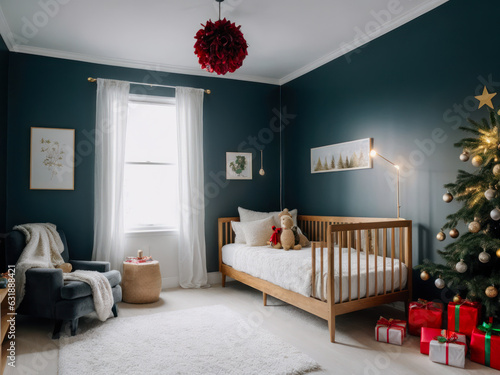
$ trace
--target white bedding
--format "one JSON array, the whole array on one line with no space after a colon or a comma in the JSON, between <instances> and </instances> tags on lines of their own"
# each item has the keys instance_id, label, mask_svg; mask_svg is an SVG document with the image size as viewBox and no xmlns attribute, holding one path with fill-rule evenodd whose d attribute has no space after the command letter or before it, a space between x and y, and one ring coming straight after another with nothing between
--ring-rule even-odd
<instances>
[{"instance_id":1,"label":"white bedding","mask_svg":"<svg viewBox=\"0 0 500 375\"><path fill-rule=\"evenodd\" d=\"M252 247L245 244L228 244L222 247L222 255L223 263L241 271L279 286L306 296L311 296L311 279L312 275L311 258L311 248L287 251L273 249L268 246ZM349 297L348 293L348 251L351 251L351 299L358 299L357 260L357 250L343 248L342 253L342 301L347 301ZM375 255L370 253L368 262L369 296L375 296L375 275L377 275L377 294L383 293L383 257L377 256L377 270L375 270ZM316 261L316 296L323 296L326 300L327 260L327 249L324 247L324 284L323 291L321 291L320 278L320 249L317 249ZM365 252L360 252L360 298L366 297L366 282L367 272ZM337 246L334 253L335 302L339 302L339 251ZM386 291L392 291L391 276L391 257L386 259ZM394 290L399 289L399 260L394 259ZM402 262L402 288L406 288L407 278L407 267Z\"/></svg>"}]
</instances>

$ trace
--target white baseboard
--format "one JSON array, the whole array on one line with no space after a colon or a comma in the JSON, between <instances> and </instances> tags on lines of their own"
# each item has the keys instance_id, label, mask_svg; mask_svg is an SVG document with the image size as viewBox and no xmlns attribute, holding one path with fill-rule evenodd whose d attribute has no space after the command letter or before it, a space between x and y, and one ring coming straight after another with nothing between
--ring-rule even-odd
<instances>
[{"instance_id":1,"label":"white baseboard","mask_svg":"<svg viewBox=\"0 0 500 375\"><path fill-rule=\"evenodd\" d=\"M172 277L162 278L162 289L167 289L179 287L179 279L176 275L175 277ZM221 273L219 272L209 272L207 276L208 276L208 284L214 285L216 284L220 284L222 280ZM234 280L228 277L227 276L226 281L234 281Z\"/></svg>"}]
</instances>

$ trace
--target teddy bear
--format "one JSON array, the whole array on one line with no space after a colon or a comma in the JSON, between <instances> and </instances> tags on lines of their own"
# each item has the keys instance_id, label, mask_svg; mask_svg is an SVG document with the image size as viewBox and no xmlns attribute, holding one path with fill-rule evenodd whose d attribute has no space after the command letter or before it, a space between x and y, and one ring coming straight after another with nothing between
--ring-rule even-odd
<instances>
[{"instance_id":1,"label":"teddy bear","mask_svg":"<svg viewBox=\"0 0 500 375\"><path fill-rule=\"evenodd\" d=\"M277 228L276 226L272 226L273 233L269 241L268 240L268 245L271 245L273 248L277 249L281 249L281 238L280 240L282 228Z\"/></svg>"},{"instance_id":2,"label":"teddy bear","mask_svg":"<svg viewBox=\"0 0 500 375\"><path fill-rule=\"evenodd\" d=\"M292 217L289 212L288 209L284 209L279 215L281 222L281 230L282 228L281 237L281 245L284 250L288 251L290 249L299 250L303 247L299 244L296 244L296 239L294 231L292 229L294 225Z\"/></svg>"}]
</instances>

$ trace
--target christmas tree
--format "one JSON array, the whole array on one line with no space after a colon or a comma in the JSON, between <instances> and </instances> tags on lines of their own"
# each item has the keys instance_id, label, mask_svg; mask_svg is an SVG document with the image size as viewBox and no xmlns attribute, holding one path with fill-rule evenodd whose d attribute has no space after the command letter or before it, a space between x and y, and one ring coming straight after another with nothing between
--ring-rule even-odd
<instances>
[{"instance_id":1,"label":"christmas tree","mask_svg":"<svg viewBox=\"0 0 500 375\"><path fill-rule=\"evenodd\" d=\"M435 285L441 289L447 286L456 292L454 302L460 302L463 298L481 302L488 317L500 317L500 301L497 293L500 282L500 195L498 191L500 187L500 115L490 110L489 118L478 122L468 119L469 125L459 128L471 135L454 145L463 150L459 160L466 162L470 159L476 170L472 173L459 169L456 181L445 185L447 190L442 199L448 203L454 199L463 205L457 212L447 216L447 221L436 237L442 242L446 237L444 231L449 228L449 235L454 241L438 252L447 263L438 264L427 261L419 267L422 271L421 277L424 281L430 278L429 274L436 278ZM493 110L491 99L495 94L490 94L485 87L483 95L475 97L480 101L479 109L485 104ZM461 221L467 225L468 232L461 235L456 228Z\"/></svg>"}]
</instances>

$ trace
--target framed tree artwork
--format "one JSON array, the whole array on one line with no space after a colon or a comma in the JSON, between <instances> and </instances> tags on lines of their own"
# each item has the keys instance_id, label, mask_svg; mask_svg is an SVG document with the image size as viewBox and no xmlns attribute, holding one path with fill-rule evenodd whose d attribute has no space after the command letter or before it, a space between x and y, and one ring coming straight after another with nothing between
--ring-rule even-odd
<instances>
[{"instance_id":1,"label":"framed tree artwork","mask_svg":"<svg viewBox=\"0 0 500 375\"><path fill-rule=\"evenodd\" d=\"M372 138L368 138L358 140L330 145L311 149L311 174L320 173L342 171L360 169L372 168L372 161L370 157L372 142Z\"/></svg>"},{"instance_id":2,"label":"framed tree artwork","mask_svg":"<svg viewBox=\"0 0 500 375\"><path fill-rule=\"evenodd\" d=\"M252 180L252 153L226 152L226 179L231 180Z\"/></svg>"},{"instance_id":3,"label":"framed tree artwork","mask_svg":"<svg viewBox=\"0 0 500 375\"><path fill-rule=\"evenodd\" d=\"M31 127L30 166L30 189L37 190L74 190L74 159L75 137L75 129L49 128Z\"/></svg>"}]
</instances>

